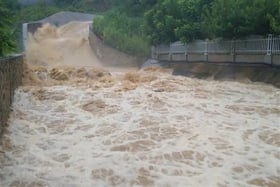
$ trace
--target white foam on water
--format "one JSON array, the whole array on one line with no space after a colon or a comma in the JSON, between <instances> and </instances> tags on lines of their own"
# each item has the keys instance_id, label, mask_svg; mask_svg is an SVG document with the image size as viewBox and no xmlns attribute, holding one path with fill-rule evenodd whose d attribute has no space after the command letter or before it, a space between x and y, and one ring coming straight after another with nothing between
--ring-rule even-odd
<instances>
[{"instance_id":1,"label":"white foam on water","mask_svg":"<svg viewBox=\"0 0 280 187\"><path fill-rule=\"evenodd\" d=\"M17 187L21 186L32 187L44 186L59 187L126 186L202 186L267 186L274 187L280 185L280 91L272 86L261 84L251 84L193 79L161 73L145 77L140 73L127 74L123 80L124 71L113 73L113 77L98 77L96 72L95 80L85 78L80 80L66 76L70 80L58 79L60 86L39 86L23 86L16 90L15 96L9 121L8 133L4 136L4 144L0 149L0 174L0 186ZM88 23L80 23L74 22L58 28L46 24L29 39L26 54L28 66L42 66L45 74L52 73L59 75L56 71L44 71L50 68L72 66L76 67L96 66L100 64L95 55L91 53L87 37L89 29Z\"/></svg>"},{"instance_id":2,"label":"white foam on water","mask_svg":"<svg viewBox=\"0 0 280 187\"><path fill-rule=\"evenodd\" d=\"M56 27L52 25L48 24L44 25L36 31L33 35L29 34L27 45L26 54L26 60L29 65L36 66L44 66L48 67L65 66L65 65L70 66L100 66L100 62L96 56L92 51L88 41L89 31L89 22L71 22L60 27Z\"/></svg>"},{"instance_id":3,"label":"white foam on water","mask_svg":"<svg viewBox=\"0 0 280 187\"><path fill-rule=\"evenodd\" d=\"M280 186L280 90L271 86L262 84L247 84L232 82L221 82L200 80L162 74L156 80L139 85L135 90L121 91L122 83L117 81L112 87L95 88L85 84L78 86L22 87L16 91L13 109L9 122L9 133L5 138L10 139L13 148L0 155L0 186L51 186L55 187L120 186L253 186Z\"/></svg>"}]
</instances>

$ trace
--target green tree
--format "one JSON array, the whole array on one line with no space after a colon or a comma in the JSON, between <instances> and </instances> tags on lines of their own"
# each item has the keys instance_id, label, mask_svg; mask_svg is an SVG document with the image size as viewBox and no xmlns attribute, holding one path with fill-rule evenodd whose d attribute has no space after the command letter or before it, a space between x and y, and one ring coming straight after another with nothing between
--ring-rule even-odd
<instances>
[{"instance_id":1,"label":"green tree","mask_svg":"<svg viewBox=\"0 0 280 187\"><path fill-rule=\"evenodd\" d=\"M205 12L209 9L212 2L212 0L180 0L178 2L180 9L180 18L178 27L175 29L175 33L178 38L182 41L185 42L190 41L196 39L203 39L207 37L207 33L203 28L203 21Z\"/></svg>"},{"instance_id":2,"label":"green tree","mask_svg":"<svg viewBox=\"0 0 280 187\"><path fill-rule=\"evenodd\" d=\"M158 2L152 9L148 10L145 14L145 19L146 31L148 35L148 36L153 44L166 43L177 40L178 39L175 34L175 30L177 27L179 23L177 22L180 20L180 16L178 4L176 0L165 0Z\"/></svg>"},{"instance_id":3,"label":"green tree","mask_svg":"<svg viewBox=\"0 0 280 187\"><path fill-rule=\"evenodd\" d=\"M204 32L202 29L202 24L203 14L204 10L208 8L211 4L212 0L163 0L158 2L154 7L145 13L145 17L147 32L153 44L156 44L164 42L166 43L171 42L178 40L184 41L189 41L195 39L204 37Z\"/></svg>"},{"instance_id":4,"label":"green tree","mask_svg":"<svg viewBox=\"0 0 280 187\"><path fill-rule=\"evenodd\" d=\"M128 16L132 16L143 17L145 11L146 11L153 7L158 1L159 0L118 0L116 4L116 5L121 7L121 11L126 13Z\"/></svg>"},{"instance_id":5,"label":"green tree","mask_svg":"<svg viewBox=\"0 0 280 187\"><path fill-rule=\"evenodd\" d=\"M147 33L150 39L153 44L166 43L172 42L178 40L185 42L197 39L201 39L218 37L229 38L241 38L250 35L266 35L270 33L280 34L280 4L279 0L196 0L163 0L161 1L157 1L156 5L145 13L145 24Z\"/></svg>"},{"instance_id":6,"label":"green tree","mask_svg":"<svg viewBox=\"0 0 280 187\"><path fill-rule=\"evenodd\" d=\"M280 0L278 3L278 9L277 13L274 14L276 15L269 15L270 23L271 28L273 33L276 34L280 34Z\"/></svg>"},{"instance_id":7,"label":"green tree","mask_svg":"<svg viewBox=\"0 0 280 187\"><path fill-rule=\"evenodd\" d=\"M41 2L35 5L25 7L20 10L17 15L18 18L21 23L33 21L37 21L51 15L56 13L60 11L61 11L61 9L57 7L53 6L48 6L44 3L46 2Z\"/></svg>"},{"instance_id":8,"label":"green tree","mask_svg":"<svg viewBox=\"0 0 280 187\"><path fill-rule=\"evenodd\" d=\"M74 5L78 2L80 1L78 0L54 0L55 4L59 6L65 6Z\"/></svg>"},{"instance_id":9,"label":"green tree","mask_svg":"<svg viewBox=\"0 0 280 187\"><path fill-rule=\"evenodd\" d=\"M255 1L247 0L214 0L212 7L211 12L205 22L209 23L208 31L212 32L212 35L217 36L228 38L238 38L243 37L254 34L260 35L264 35L270 33L271 29L269 17L270 14L274 16L277 11L278 0L253 0Z\"/></svg>"},{"instance_id":10,"label":"green tree","mask_svg":"<svg viewBox=\"0 0 280 187\"><path fill-rule=\"evenodd\" d=\"M13 19L14 17L11 11L9 11L7 1L1 0L0 1L0 20L1 18L0 25L0 56L3 56L8 53L14 50L16 46L15 43L13 29Z\"/></svg>"},{"instance_id":11,"label":"green tree","mask_svg":"<svg viewBox=\"0 0 280 187\"><path fill-rule=\"evenodd\" d=\"M114 0L54 0L55 4L60 7L63 8L68 8L66 9L82 12L90 12L88 13L96 12L100 12L105 11L111 8L117 2Z\"/></svg>"}]
</instances>

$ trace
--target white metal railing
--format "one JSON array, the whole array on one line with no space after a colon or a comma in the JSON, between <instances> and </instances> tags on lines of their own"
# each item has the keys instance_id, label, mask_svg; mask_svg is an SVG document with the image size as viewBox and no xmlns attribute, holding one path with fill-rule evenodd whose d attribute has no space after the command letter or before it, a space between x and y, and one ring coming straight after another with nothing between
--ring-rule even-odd
<instances>
[{"instance_id":1,"label":"white metal railing","mask_svg":"<svg viewBox=\"0 0 280 187\"><path fill-rule=\"evenodd\" d=\"M206 45L208 45L207 50L208 53L231 53L233 51L234 43L233 41L218 41L220 42L215 41L211 41Z\"/></svg>"},{"instance_id":2,"label":"white metal railing","mask_svg":"<svg viewBox=\"0 0 280 187\"><path fill-rule=\"evenodd\" d=\"M251 39L249 40L240 40L234 41L234 46L235 52L242 53L248 53L246 52L253 53L266 53L268 54L271 50L268 45L269 43L269 39Z\"/></svg>"},{"instance_id":3,"label":"white metal railing","mask_svg":"<svg viewBox=\"0 0 280 187\"><path fill-rule=\"evenodd\" d=\"M272 38L272 47L273 45L272 50L272 54L280 54L280 36L278 37L276 37Z\"/></svg>"},{"instance_id":4,"label":"white metal railing","mask_svg":"<svg viewBox=\"0 0 280 187\"><path fill-rule=\"evenodd\" d=\"M248 53L265 54L269 55L274 54L280 54L280 36L276 37L270 35L264 39L253 39L239 40L223 41L225 40L217 41L197 41L185 44L186 43L178 42L172 43L169 45L160 45L154 48L155 52L159 55L164 54L175 54L198 53L202 53L206 54L211 53Z\"/></svg>"},{"instance_id":5,"label":"white metal railing","mask_svg":"<svg viewBox=\"0 0 280 187\"><path fill-rule=\"evenodd\" d=\"M172 53L186 53L184 52L188 49L187 48L186 44L179 42L174 42L176 43L172 43L170 46L170 50L171 48Z\"/></svg>"}]
</instances>

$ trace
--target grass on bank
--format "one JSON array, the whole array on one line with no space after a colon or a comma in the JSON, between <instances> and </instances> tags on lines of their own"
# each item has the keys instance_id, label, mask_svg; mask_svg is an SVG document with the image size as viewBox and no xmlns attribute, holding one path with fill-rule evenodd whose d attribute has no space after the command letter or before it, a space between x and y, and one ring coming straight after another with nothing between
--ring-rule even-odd
<instances>
[{"instance_id":1,"label":"grass on bank","mask_svg":"<svg viewBox=\"0 0 280 187\"><path fill-rule=\"evenodd\" d=\"M140 57L147 57L150 52L150 46L147 38L144 32L143 22L143 18L129 17L117 11L111 11L101 16L95 17L93 25L94 31L97 35L99 37L106 43L117 49L126 53Z\"/></svg>"}]
</instances>

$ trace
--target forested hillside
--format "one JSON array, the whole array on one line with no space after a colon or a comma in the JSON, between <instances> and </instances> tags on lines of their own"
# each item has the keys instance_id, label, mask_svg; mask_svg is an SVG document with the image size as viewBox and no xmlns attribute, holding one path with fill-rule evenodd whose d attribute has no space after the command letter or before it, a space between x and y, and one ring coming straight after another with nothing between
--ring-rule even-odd
<instances>
[{"instance_id":1,"label":"forested hillside","mask_svg":"<svg viewBox=\"0 0 280 187\"><path fill-rule=\"evenodd\" d=\"M95 32L107 43L121 50L132 54L143 55L147 55L149 46L151 44L167 43L180 40L184 42L196 39L201 39L221 37L226 38L240 38L252 35L280 34L280 0L178 0L53 0L51 4L47 4L46 1L42 0L37 4L30 6L19 6L16 0L0 0L1 16L1 40L5 42L4 38L10 38L8 35L12 33L15 29L10 27L12 22L15 27L24 22L38 20L62 10L66 10L100 14L104 16L96 18L94 24ZM0 46L9 49L12 43L4 42L6 47Z\"/></svg>"}]
</instances>

